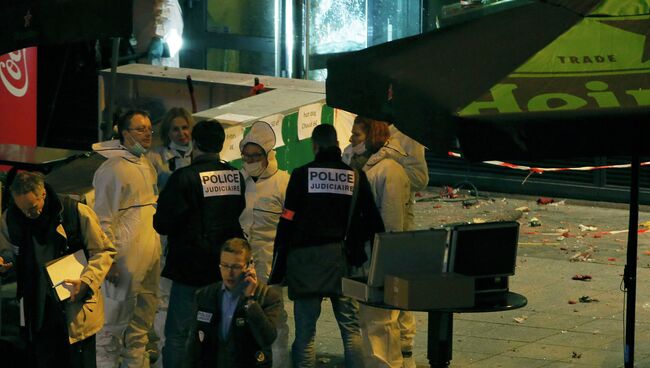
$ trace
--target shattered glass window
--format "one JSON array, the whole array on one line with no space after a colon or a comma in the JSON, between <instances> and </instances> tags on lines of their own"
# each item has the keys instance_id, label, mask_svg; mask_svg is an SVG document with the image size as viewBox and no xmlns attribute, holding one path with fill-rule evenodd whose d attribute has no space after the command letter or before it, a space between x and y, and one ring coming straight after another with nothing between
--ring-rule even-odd
<instances>
[{"instance_id":1,"label":"shattered glass window","mask_svg":"<svg viewBox=\"0 0 650 368\"><path fill-rule=\"evenodd\" d=\"M309 12L309 49L308 54L325 54L363 49L367 46L366 0L311 0Z\"/></svg>"}]
</instances>

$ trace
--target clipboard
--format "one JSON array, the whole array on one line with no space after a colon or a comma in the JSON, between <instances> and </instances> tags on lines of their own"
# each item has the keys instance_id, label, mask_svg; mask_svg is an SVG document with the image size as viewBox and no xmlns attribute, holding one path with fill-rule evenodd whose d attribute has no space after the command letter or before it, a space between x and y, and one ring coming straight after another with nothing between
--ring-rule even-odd
<instances>
[{"instance_id":1,"label":"clipboard","mask_svg":"<svg viewBox=\"0 0 650 368\"><path fill-rule=\"evenodd\" d=\"M69 287L64 282L64 280L69 279L75 280L80 278L83 271L88 264L87 259L82 249L81 249L73 253L51 261L46 264L45 268L59 301L67 300L71 295Z\"/></svg>"}]
</instances>

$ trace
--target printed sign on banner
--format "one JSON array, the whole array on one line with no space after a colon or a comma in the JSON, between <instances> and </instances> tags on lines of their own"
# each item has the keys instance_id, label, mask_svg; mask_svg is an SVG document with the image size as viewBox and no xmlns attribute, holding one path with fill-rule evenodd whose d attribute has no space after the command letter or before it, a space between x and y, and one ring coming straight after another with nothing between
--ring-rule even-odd
<instances>
[{"instance_id":1,"label":"printed sign on banner","mask_svg":"<svg viewBox=\"0 0 650 368\"><path fill-rule=\"evenodd\" d=\"M354 184L354 171L343 169L312 168L308 168L308 193L325 193L351 195L353 194Z\"/></svg>"},{"instance_id":2,"label":"printed sign on banner","mask_svg":"<svg viewBox=\"0 0 650 368\"><path fill-rule=\"evenodd\" d=\"M322 108L322 104L316 103L300 107L298 114L298 136L299 140L310 138L315 127L321 123Z\"/></svg>"},{"instance_id":3,"label":"printed sign on banner","mask_svg":"<svg viewBox=\"0 0 650 368\"><path fill-rule=\"evenodd\" d=\"M276 114L260 119L260 120L268 123L272 128L275 134L276 138L276 143L274 147L275 148L281 147L285 144L282 137L282 123L284 116L281 114Z\"/></svg>"},{"instance_id":4,"label":"printed sign on banner","mask_svg":"<svg viewBox=\"0 0 650 368\"><path fill-rule=\"evenodd\" d=\"M222 160L229 161L235 160L241 157L241 153L239 148L239 144L243 137L243 129L241 125L237 125L235 126L225 127L225 139L223 148L220 154L220 157Z\"/></svg>"},{"instance_id":5,"label":"printed sign on banner","mask_svg":"<svg viewBox=\"0 0 650 368\"><path fill-rule=\"evenodd\" d=\"M0 143L17 144L36 146L36 111L37 83L37 47L32 47L11 52L0 56L0 117L0 130L4 132L11 132L11 134L0 134Z\"/></svg>"},{"instance_id":6,"label":"printed sign on banner","mask_svg":"<svg viewBox=\"0 0 650 368\"><path fill-rule=\"evenodd\" d=\"M206 197L232 195L241 195L240 175L238 170L220 170L218 171L212 171L199 173L200 178L203 189L203 196Z\"/></svg>"}]
</instances>

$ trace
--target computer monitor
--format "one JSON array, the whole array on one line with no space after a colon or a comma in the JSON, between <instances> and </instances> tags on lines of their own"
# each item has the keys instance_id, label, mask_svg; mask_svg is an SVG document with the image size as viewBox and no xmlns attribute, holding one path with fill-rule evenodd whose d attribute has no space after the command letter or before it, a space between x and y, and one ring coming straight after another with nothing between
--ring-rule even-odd
<instances>
[{"instance_id":1,"label":"computer monitor","mask_svg":"<svg viewBox=\"0 0 650 368\"><path fill-rule=\"evenodd\" d=\"M367 285L373 287L383 287L385 275L418 274L438 274L443 273L449 233L447 229L431 229L415 231L381 233L376 235L374 240L371 257Z\"/></svg>"},{"instance_id":2,"label":"computer monitor","mask_svg":"<svg viewBox=\"0 0 650 368\"><path fill-rule=\"evenodd\" d=\"M515 271L519 230L519 223L514 221L508 222L496 222L477 224L456 225L451 230L448 271L460 274L482 278L514 275Z\"/></svg>"}]
</instances>

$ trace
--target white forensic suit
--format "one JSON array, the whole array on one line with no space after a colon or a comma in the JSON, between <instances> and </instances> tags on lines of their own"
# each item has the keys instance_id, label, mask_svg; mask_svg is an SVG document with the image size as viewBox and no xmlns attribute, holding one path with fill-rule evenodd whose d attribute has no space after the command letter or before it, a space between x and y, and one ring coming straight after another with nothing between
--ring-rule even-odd
<instances>
[{"instance_id":1,"label":"white forensic suit","mask_svg":"<svg viewBox=\"0 0 650 368\"><path fill-rule=\"evenodd\" d=\"M400 131L393 125L389 125L390 141L400 146L406 155L396 155L395 159L403 166L410 181L410 196L407 209L407 218L405 226L405 230L415 230L415 218L414 214L415 196L416 192L427 188L429 180L428 169L425 157L425 147ZM407 352L412 354L414 342L416 323L413 313L401 311L398 320L401 333L402 352ZM412 367L414 365L411 359Z\"/></svg>"},{"instance_id":2,"label":"white forensic suit","mask_svg":"<svg viewBox=\"0 0 650 368\"><path fill-rule=\"evenodd\" d=\"M375 202L382 217L386 232L393 231L405 231L408 214L408 204L410 197L410 183L405 170L397 161L405 155L398 143L390 141L387 144L369 158L364 168L374 196ZM402 345L400 341L399 310L382 309L360 304L359 320L361 327L364 356L366 368L386 367L401 368L403 363L402 352Z\"/></svg>"},{"instance_id":3,"label":"white forensic suit","mask_svg":"<svg viewBox=\"0 0 650 368\"><path fill-rule=\"evenodd\" d=\"M275 136L271 127L266 122L255 122L248 134L240 143L240 150L248 143L258 144L267 154L268 165L255 182L251 176L245 169L241 170L245 183L245 193L246 207L242 212L239 219L242 230L251 247L257 276L260 281L267 283L271 270L273 255L273 250L277 227L283 209L287 187L289 180L289 174L283 170L279 170L275 152L273 148L275 144ZM288 335L289 331L286 312L284 312L278 322L277 329L277 337L272 345L273 367L278 368L291 366L288 344Z\"/></svg>"},{"instance_id":4,"label":"white forensic suit","mask_svg":"<svg viewBox=\"0 0 650 368\"><path fill-rule=\"evenodd\" d=\"M245 180L246 190L246 207L240 216L240 224L246 238L252 249L256 272L260 281L266 283L270 274L273 255L273 248L277 226L284 204L285 194L289 179L289 175L286 171L278 169L278 165L275 155L275 151L270 151L267 157L268 161L268 166L256 182L245 170L241 170Z\"/></svg>"},{"instance_id":5,"label":"white forensic suit","mask_svg":"<svg viewBox=\"0 0 650 368\"><path fill-rule=\"evenodd\" d=\"M170 142L170 145L157 147L149 150L146 155L157 172L157 181L159 193L161 191L174 170L191 165L191 160L192 146L188 145L186 150L179 152ZM162 367L161 352L165 342L164 328L169 304L170 293L172 281L164 277L161 277L159 291L159 303L155 317L153 329L149 334L149 344L147 348L151 357L155 356L156 362L152 363L152 367ZM164 267L167 240L167 236L160 236L162 248L161 269Z\"/></svg>"},{"instance_id":6,"label":"white forensic suit","mask_svg":"<svg viewBox=\"0 0 650 368\"><path fill-rule=\"evenodd\" d=\"M105 325L97 336L97 367L117 367L121 356L123 367L149 368L149 359L146 349L148 340L147 333L151 329L158 302L157 292L159 287L161 247L159 237L153 228L153 218L157 196L156 171L145 156L136 157L119 144L119 141L110 141L93 145L93 149L108 158L95 172L93 183L95 191L95 202L94 209L99 219L102 229L117 248L114 267L118 267L119 279L116 285L106 280L102 288L105 299Z\"/></svg>"}]
</instances>

